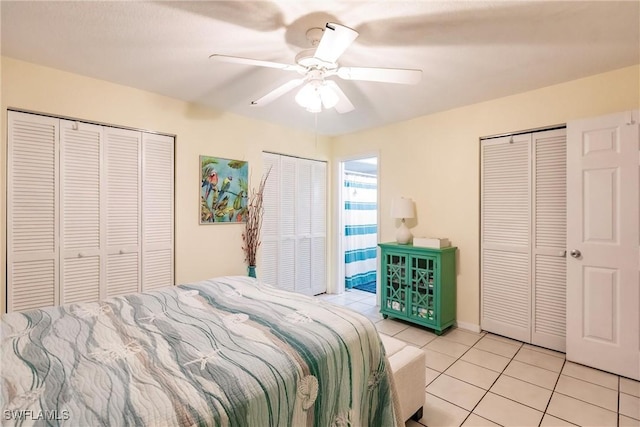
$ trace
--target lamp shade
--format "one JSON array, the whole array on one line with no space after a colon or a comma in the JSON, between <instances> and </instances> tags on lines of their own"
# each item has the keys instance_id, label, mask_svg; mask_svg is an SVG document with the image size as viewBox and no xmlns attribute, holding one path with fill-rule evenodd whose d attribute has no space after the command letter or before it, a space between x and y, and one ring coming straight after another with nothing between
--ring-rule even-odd
<instances>
[{"instance_id":1,"label":"lamp shade","mask_svg":"<svg viewBox=\"0 0 640 427\"><path fill-rule=\"evenodd\" d=\"M391 218L398 218L402 219L409 218L415 218L415 213L414 204L412 200L413 199L401 197L397 197L392 200L391 213Z\"/></svg>"},{"instance_id":2,"label":"lamp shade","mask_svg":"<svg viewBox=\"0 0 640 427\"><path fill-rule=\"evenodd\" d=\"M304 85L297 94L295 98L297 103L308 111L316 113L321 111L323 106L326 110L332 108L338 103L339 98L335 91L323 81L318 81L314 80Z\"/></svg>"}]
</instances>

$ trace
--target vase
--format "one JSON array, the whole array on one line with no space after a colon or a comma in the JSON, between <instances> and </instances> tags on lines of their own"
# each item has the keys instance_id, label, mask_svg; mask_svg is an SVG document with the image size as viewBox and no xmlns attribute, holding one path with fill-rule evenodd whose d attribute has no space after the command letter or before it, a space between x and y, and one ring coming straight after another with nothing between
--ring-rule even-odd
<instances>
[{"instance_id":1,"label":"vase","mask_svg":"<svg viewBox=\"0 0 640 427\"><path fill-rule=\"evenodd\" d=\"M249 266L248 267L248 276L251 277L256 278L256 266L251 265Z\"/></svg>"}]
</instances>

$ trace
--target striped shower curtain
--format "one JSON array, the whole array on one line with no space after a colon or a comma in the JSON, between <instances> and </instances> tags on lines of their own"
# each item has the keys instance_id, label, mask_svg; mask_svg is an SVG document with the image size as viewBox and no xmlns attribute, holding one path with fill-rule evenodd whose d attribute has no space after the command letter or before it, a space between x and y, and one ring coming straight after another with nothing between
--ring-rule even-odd
<instances>
[{"instance_id":1,"label":"striped shower curtain","mask_svg":"<svg viewBox=\"0 0 640 427\"><path fill-rule=\"evenodd\" d=\"M344 222L345 226L343 247L345 248L345 288L352 288L357 286L372 285L374 290L376 281L377 227L377 178L371 175L351 172L346 172L344 176L343 196L344 204Z\"/></svg>"}]
</instances>

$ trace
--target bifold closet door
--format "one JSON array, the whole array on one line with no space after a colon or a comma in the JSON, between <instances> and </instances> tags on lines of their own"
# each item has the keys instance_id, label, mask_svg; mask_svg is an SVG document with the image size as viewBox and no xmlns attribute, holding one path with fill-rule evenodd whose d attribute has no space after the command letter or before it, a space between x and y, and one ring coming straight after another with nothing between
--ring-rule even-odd
<instances>
[{"instance_id":1,"label":"bifold closet door","mask_svg":"<svg viewBox=\"0 0 640 427\"><path fill-rule=\"evenodd\" d=\"M311 213L314 208L312 205L312 161L301 159L297 159L296 163L296 219L295 230L296 239L295 248L296 256L295 275L296 279L295 284L295 291L306 294L312 294L312 234Z\"/></svg>"},{"instance_id":2,"label":"bifold closet door","mask_svg":"<svg viewBox=\"0 0 640 427\"><path fill-rule=\"evenodd\" d=\"M57 168L59 152L59 119L10 111L8 113L7 188L7 311L11 312L58 304L59 300L58 289L58 255L59 215L57 178L58 172Z\"/></svg>"},{"instance_id":3,"label":"bifold closet door","mask_svg":"<svg viewBox=\"0 0 640 427\"><path fill-rule=\"evenodd\" d=\"M311 245L312 274L311 281L312 294L315 295L326 292L327 288L326 257L326 208L327 188L326 184L327 174L326 170L328 165L324 162L314 162L312 164L311 212Z\"/></svg>"},{"instance_id":4,"label":"bifold closet door","mask_svg":"<svg viewBox=\"0 0 640 427\"><path fill-rule=\"evenodd\" d=\"M142 209L142 290L146 291L174 284L174 176L174 138L165 135L142 133L142 168L143 172Z\"/></svg>"},{"instance_id":5,"label":"bifold closet door","mask_svg":"<svg viewBox=\"0 0 640 427\"><path fill-rule=\"evenodd\" d=\"M556 129L482 141L481 286L481 323L482 329L526 342L561 351L565 351L566 299L566 260L565 256L566 228L566 129Z\"/></svg>"},{"instance_id":6,"label":"bifold closet door","mask_svg":"<svg viewBox=\"0 0 640 427\"><path fill-rule=\"evenodd\" d=\"M141 184L141 147L142 133L138 131L105 127L104 132L105 137L106 197L106 296L110 297L138 292L141 290Z\"/></svg>"},{"instance_id":7,"label":"bifold closet door","mask_svg":"<svg viewBox=\"0 0 640 427\"><path fill-rule=\"evenodd\" d=\"M530 181L531 169L530 152L531 136L527 134L482 141L481 150L482 172L481 187L482 200L481 223L482 242L481 261L481 323L482 329L527 342L531 340L531 300L530 257L531 187Z\"/></svg>"},{"instance_id":8,"label":"bifold closet door","mask_svg":"<svg viewBox=\"0 0 640 427\"><path fill-rule=\"evenodd\" d=\"M567 207L566 185L567 181L566 152L567 138L565 129L556 129L532 134L533 152L533 187L532 279L532 318L531 343L560 351L566 351L566 238Z\"/></svg>"},{"instance_id":9,"label":"bifold closet door","mask_svg":"<svg viewBox=\"0 0 640 427\"><path fill-rule=\"evenodd\" d=\"M326 191L326 163L298 158L297 164L296 237L296 291L311 295L326 292Z\"/></svg>"},{"instance_id":10,"label":"bifold closet door","mask_svg":"<svg viewBox=\"0 0 640 427\"><path fill-rule=\"evenodd\" d=\"M105 209L105 189L101 186L105 179L103 165L103 126L64 120L60 120L60 181L61 221L61 277L60 304L96 301L105 295L101 287L104 282L104 255L102 242L105 228L102 213Z\"/></svg>"},{"instance_id":11,"label":"bifold closet door","mask_svg":"<svg viewBox=\"0 0 640 427\"><path fill-rule=\"evenodd\" d=\"M264 192L264 206L265 210L261 236L262 241L260 259L260 279L282 289L311 295L326 292L326 162L316 161L269 153L263 153L263 171L271 170Z\"/></svg>"},{"instance_id":12,"label":"bifold closet door","mask_svg":"<svg viewBox=\"0 0 640 427\"><path fill-rule=\"evenodd\" d=\"M278 217L278 256L277 260L278 276L278 281L275 285L282 289L293 291L297 291L296 274L296 230L297 212L296 207L297 187L297 179L296 169L297 159L289 156L279 156L278 175L279 176L278 191L279 210Z\"/></svg>"},{"instance_id":13,"label":"bifold closet door","mask_svg":"<svg viewBox=\"0 0 640 427\"><path fill-rule=\"evenodd\" d=\"M264 211L261 238L260 259L260 280L271 285L278 286L279 280L279 270L278 261L280 257L279 253L280 205L280 156L269 153L263 153L263 172L271 171L265 185L263 207L264 205Z\"/></svg>"},{"instance_id":14,"label":"bifold closet door","mask_svg":"<svg viewBox=\"0 0 640 427\"><path fill-rule=\"evenodd\" d=\"M174 284L173 230L174 226L174 137L25 113L8 111L7 248L7 308L9 312L60 304L95 301L113 296L143 291Z\"/></svg>"}]
</instances>

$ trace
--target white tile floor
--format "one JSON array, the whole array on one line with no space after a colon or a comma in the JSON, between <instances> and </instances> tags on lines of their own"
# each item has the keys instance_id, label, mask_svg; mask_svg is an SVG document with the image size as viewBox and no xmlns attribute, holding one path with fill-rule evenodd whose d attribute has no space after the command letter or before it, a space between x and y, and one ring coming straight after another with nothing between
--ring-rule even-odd
<instances>
[{"instance_id":1,"label":"white tile floor","mask_svg":"<svg viewBox=\"0 0 640 427\"><path fill-rule=\"evenodd\" d=\"M440 336L418 326L392 319L383 319L375 305L375 295L357 290L351 290L341 295L323 295L316 297L352 308L371 319L380 333L393 336L423 349L426 355L427 386L425 392L424 417L418 422L409 421L405 427L466 426L640 426L640 382L566 361L564 354L487 333L475 333L461 329L452 329Z\"/></svg>"}]
</instances>

